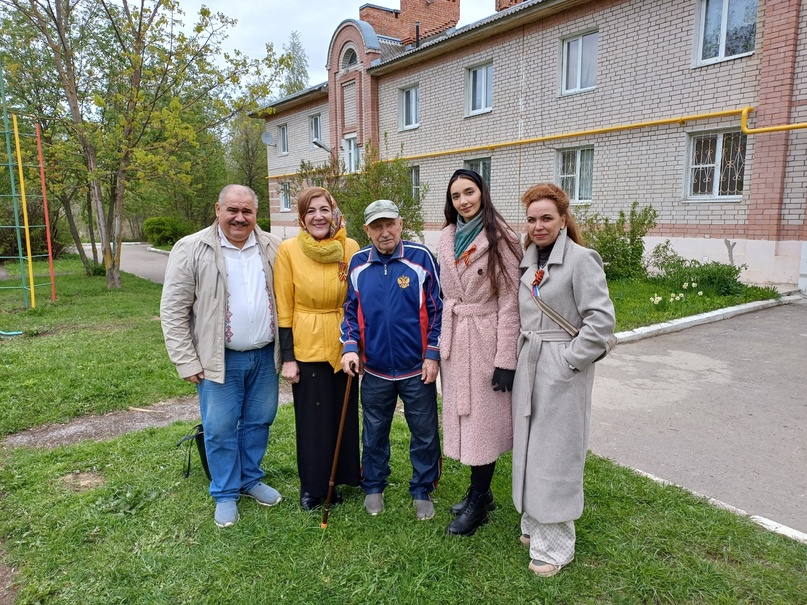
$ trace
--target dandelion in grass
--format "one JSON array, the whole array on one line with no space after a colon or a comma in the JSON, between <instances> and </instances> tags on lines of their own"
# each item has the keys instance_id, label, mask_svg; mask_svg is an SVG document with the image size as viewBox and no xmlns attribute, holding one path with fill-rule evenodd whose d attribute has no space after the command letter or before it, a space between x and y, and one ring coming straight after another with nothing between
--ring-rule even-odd
<instances>
[{"instance_id":1,"label":"dandelion in grass","mask_svg":"<svg viewBox=\"0 0 807 605\"><path fill-rule=\"evenodd\" d=\"M687 289L688 285L689 284L685 282L685 283L682 284L682 288L685 289Z\"/></svg>"},{"instance_id":2,"label":"dandelion in grass","mask_svg":"<svg viewBox=\"0 0 807 605\"><path fill-rule=\"evenodd\" d=\"M661 302L662 298L663 297L658 296L657 293L654 293L654 296L650 298L651 302L655 305L657 305Z\"/></svg>"},{"instance_id":3,"label":"dandelion in grass","mask_svg":"<svg viewBox=\"0 0 807 605\"><path fill-rule=\"evenodd\" d=\"M698 291L698 296L703 296L703 292L702 291Z\"/></svg>"},{"instance_id":4,"label":"dandelion in grass","mask_svg":"<svg viewBox=\"0 0 807 605\"><path fill-rule=\"evenodd\" d=\"M692 281L691 286L693 289L697 287L697 283Z\"/></svg>"}]
</instances>

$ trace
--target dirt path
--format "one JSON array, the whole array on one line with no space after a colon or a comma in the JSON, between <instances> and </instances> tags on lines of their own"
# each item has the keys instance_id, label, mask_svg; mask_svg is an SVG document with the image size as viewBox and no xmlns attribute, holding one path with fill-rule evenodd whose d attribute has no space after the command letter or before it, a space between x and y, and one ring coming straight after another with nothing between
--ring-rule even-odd
<instances>
[{"instance_id":1,"label":"dirt path","mask_svg":"<svg viewBox=\"0 0 807 605\"><path fill-rule=\"evenodd\" d=\"M131 408L98 416L93 415L77 418L63 424L51 424L33 428L8 436L0 443L1 447L26 447L49 448L73 444L86 439L92 439L98 441L108 440L123 434L147 428L168 426L177 421L191 421L200 419L198 400L197 396L189 396L157 403L151 406L142 408ZM279 400L281 405L292 402L291 386L282 382L280 389Z\"/></svg>"},{"instance_id":2,"label":"dirt path","mask_svg":"<svg viewBox=\"0 0 807 605\"><path fill-rule=\"evenodd\" d=\"M1 448L20 447L53 448L77 443L87 439L102 441L111 439L123 434L147 428L168 426L177 421L193 421L199 419L199 411L198 396L189 396L157 403L149 407L137 408L113 412L100 416L89 416L77 418L63 424L44 425L8 436L0 442ZM0 605L13 605L16 598L16 590L14 584L15 569L2 563L3 545L0 541ZM292 394L290 385L281 382L279 400L281 406L292 402Z\"/></svg>"}]
</instances>

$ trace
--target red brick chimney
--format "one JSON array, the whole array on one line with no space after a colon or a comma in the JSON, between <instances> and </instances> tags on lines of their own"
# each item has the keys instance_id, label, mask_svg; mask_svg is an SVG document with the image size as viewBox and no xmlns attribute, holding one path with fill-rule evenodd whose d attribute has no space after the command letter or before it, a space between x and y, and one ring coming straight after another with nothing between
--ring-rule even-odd
<instances>
[{"instance_id":1,"label":"red brick chimney","mask_svg":"<svg viewBox=\"0 0 807 605\"><path fill-rule=\"evenodd\" d=\"M526 0L496 0L495 9L498 12L519 4Z\"/></svg>"},{"instance_id":2,"label":"red brick chimney","mask_svg":"<svg viewBox=\"0 0 807 605\"><path fill-rule=\"evenodd\" d=\"M419 23L419 39L423 39L443 32L455 26L459 20L460 12L460 0L401 0L401 9L397 11L368 4L361 6L359 10L359 19L372 25L377 34L397 38L404 44L413 44L416 40L416 23Z\"/></svg>"},{"instance_id":3,"label":"red brick chimney","mask_svg":"<svg viewBox=\"0 0 807 605\"><path fill-rule=\"evenodd\" d=\"M393 9L367 4L359 7L359 20L369 23L373 28L376 34L394 38L399 38L401 25L400 16L401 11Z\"/></svg>"},{"instance_id":4,"label":"red brick chimney","mask_svg":"<svg viewBox=\"0 0 807 605\"><path fill-rule=\"evenodd\" d=\"M444 32L453 27L458 23L460 15L460 0L401 0L401 31L400 39L403 44L413 44L416 40L416 22L419 23L419 40Z\"/></svg>"}]
</instances>

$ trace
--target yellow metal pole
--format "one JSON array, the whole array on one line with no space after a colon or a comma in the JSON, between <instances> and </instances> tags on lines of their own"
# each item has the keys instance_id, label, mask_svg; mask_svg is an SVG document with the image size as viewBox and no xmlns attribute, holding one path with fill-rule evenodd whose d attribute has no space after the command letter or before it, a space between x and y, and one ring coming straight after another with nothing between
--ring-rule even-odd
<instances>
[{"instance_id":1,"label":"yellow metal pole","mask_svg":"<svg viewBox=\"0 0 807 605\"><path fill-rule=\"evenodd\" d=\"M755 109L752 105L744 108L720 111L618 125L567 133L556 134L526 139L521 139L479 146L453 149L407 156L400 158L406 161L418 160L452 155L473 153L483 151L493 151L497 149L576 137L594 135L663 125L676 124L683 125L688 122L707 119L739 115L741 119L741 129L744 134L758 134L807 128L807 123L801 123L752 129L747 126L747 118L749 113ZM297 173L285 173L287 174L269 175L267 179L289 178Z\"/></svg>"},{"instance_id":2,"label":"yellow metal pole","mask_svg":"<svg viewBox=\"0 0 807 605\"><path fill-rule=\"evenodd\" d=\"M776 126L755 128L749 128L747 124L748 114L755 109L749 106L743 109L741 115L741 128L743 133L748 134L755 134L776 132L807 128L807 123L800 123Z\"/></svg>"},{"instance_id":3,"label":"yellow metal pole","mask_svg":"<svg viewBox=\"0 0 807 605\"><path fill-rule=\"evenodd\" d=\"M640 122L631 123L585 130L566 133L561 133L526 139L520 139L478 146L461 148L401 157L404 161L408 161L484 151L492 151L497 149L563 139L630 130L662 125L677 124L683 125L688 122L730 116L745 115L754 108L748 107L742 109L733 109ZM752 133L767 132L775 130L807 127L806 124L748 131ZM266 178L272 179L287 178L295 175L297 173L285 173L287 174L270 175ZM742 131L746 131L744 126Z\"/></svg>"},{"instance_id":4,"label":"yellow metal pole","mask_svg":"<svg viewBox=\"0 0 807 605\"><path fill-rule=\"evenodd\" d=\"M36 308L35 297L35 288L32 264L32 256L26 199L22 159L20 147L20 141L16 114L12 114L12 119L17 157L20 185L21 203L23 212L24 228L25 233L29 282L31 290L31 304L32 308Z\"/></svg>"}]
</instances>

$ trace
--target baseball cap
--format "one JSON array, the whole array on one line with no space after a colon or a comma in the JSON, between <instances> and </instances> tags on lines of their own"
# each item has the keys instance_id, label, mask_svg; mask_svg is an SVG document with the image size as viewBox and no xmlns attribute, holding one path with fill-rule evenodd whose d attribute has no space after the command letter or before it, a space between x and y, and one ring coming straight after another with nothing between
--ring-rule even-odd
<instances>
[{"instance_id":1,"label":"baseball cap","mask_svg":"<svg viewBox=\"0 0 807 605\"><path fill-rule=\"evenodd\" d=\"M364 212L364 224L367 225L378 219L385 218L395 219L400 217L400 213L396 204L389 200L385 200L377 200L368 205Z\"/></svg>"}]
</instances>

